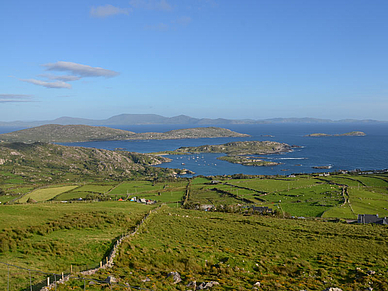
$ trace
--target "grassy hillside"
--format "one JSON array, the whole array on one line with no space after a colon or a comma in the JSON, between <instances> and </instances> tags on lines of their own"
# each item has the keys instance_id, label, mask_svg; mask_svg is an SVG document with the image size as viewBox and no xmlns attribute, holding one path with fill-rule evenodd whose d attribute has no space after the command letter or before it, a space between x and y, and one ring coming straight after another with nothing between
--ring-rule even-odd
<instances>
[{"instance_id":1,"label":"grassy hillside","mask_svg":"<svg viewBox=\"0 0 388 291\"><path fill-rule=\"evenodd\" d=\"M120 235L127 232L133 228L152 207L134 203L108 202L101 202L97 203L49 203L1 206L0 226L0 261L7 262L30 269L54 272L70 272L71 265L74 272L98 266L99 262L105 257L115 239ZM29 283L28 273L24 273L19 270L12 270L12 290L24 290ZM4 265L0 265L0 289L6 289L7 277L8 275ZM34 274L37 282L45 280L45 276Z\"/></svg>"},{"instance_id":2,"label":"grassy hillside","mask_svg":"<svg viewBox=\"0 0 388 291\"><path fill-rule=\"evenodd\" d=\"M0 226L0 261L13 263L19 266L53 272L68 272L71 264L74 271L96 266L105 256L115 237L133 227L150 208L155 207L128 201L132 197L146 198L167 204L142 227L140 233L122 245L114 268L102 271L92 278L105 280L108 275L118 278L119 283L154 290L191 290L186 285L194 281L198 283L216 281L220 284L212 290L249 290L256 282L260 282L261 290L323 290L328 287L338 286L344 290L363 290L368 286L378 290L386 290L388 286L386 271L388 267L387 227L376 225L356 225L341 223L337 218L356 218L357 213L388 215L388 176L383 174L377 175L333 175L326 177L302 175L293 178L240 176L230 177L199 177L191 179L176 179L132 181L105 181L74 184L68 190L59 185L33 191L25 185L24 191L30 190L29 198L56 201L52 202L1 206ZM11 272L13 284L20 290L28 286L28 274L16 269ZM58 201L75 199L91 197L112 200L107 202L92 202L62 203ZM265 215L254 214L251 207L255 205L271 207L276 212ZM62 286L57 290L83 289L83 281L71 281L68 285ZM180 272L183 282L174 285L167 274L172 271ZM0 265L0 286L6 288L7 269ZM87 290L99 290L109 286L104 285L90 285L87 279ZM211 211L199 211L201 205L215 205ZM127 201L112 201L121 198ZM45 277L36 277L37 282ZM177 208L181 205L187 209Z\"/></svg>"},{"instance_id":3,"label":"grassy hillside","mask_svg":"<svg viewBox=\"0 0 388 291\"><path fill-rule=\"evenodd\" d=\"M99 127L83 125L67 125L49 124L17 131L0 135L0 140L8 142L78 142L102 140L120 140L125 139L134 134L133 132L122 130L105 127Z\"/></svg>"},{"instance_id":4,"label":"grassy hillside","mask_svg":"<svg viewBox=\"0 0 388 291\"><path fill-rule=\"evenodd\" d=\"M173 175L173 171L169 169L162 169L151 167L151 165L156 165L169 160L167 158L144 154L134 153L123 151L111 151L99 149L76 147L70 147L52 144L40 143L27 144L21 143L0 143L0 162L1 166L0 171L2 184L50 183L83 181L92 179L111 180L117 180L143 176Z\"/></svg>"},{"instance_id":5,"label":"grassy hillside","mask_svg":"<svg viewBox=\"0 0 388 291\"><path fill-rule=\"evenodd\" d=\"M385 242L388 238L386 227L367 225L352 225L337 223L283 219L259 216L244 216L237 214L232 214L166 208L155 214L137 236L122 245L119 256L112 270L103 271L93 277L102 280L109 275L118 278L119 283L154 290L194 290L185 286L196 280L197 286L202 282L216 281L220 284L210 290L251 290L256 282L260 282L260 290L323 290L329 287L338 287L345 291L360 290L371 287L375 290L388 290L388 280L386 272L388 267L387 246ZM182 276L182 282L174 284L172 278L166 275L173 270ZM83 282L78 282L81 288Z\"/></svg>"},{"instance_id":6,"label":"grassy hillside","mask_svg":"<svg viewBox=\"0 0 388 291\"><path fill-rule=\"evenodd\" d=\"M213 127L205 127L182 129L174 130L162 133L157 132L139 133L135 133L128 131L105 127L101 127L82 125L67 125L49 124L8 133L0 134L0 141L13 142L23 142L27 143L40 142L61 143L70 142L102 141L103 140L143 140L156 139L160 140L165 139L209 138L226 137L246 137L250 135L234 132L228 129Z\"/></svg>"},{"instance_id":7,"label":"grassy hillside","mask_svg":"<svg viewBox=\"0 0 388 291\"><path fill-rule=\"evenodd\" d=\"M250 135L235 132L228 129L216 127L199 127L197 128L193 128L173 130L162 133L155 132L143 133L139 133L134 135L129 138L131 139L181 139L202 138L206 138L229 137L247 137Z\"/></svg>"}]
</instances>

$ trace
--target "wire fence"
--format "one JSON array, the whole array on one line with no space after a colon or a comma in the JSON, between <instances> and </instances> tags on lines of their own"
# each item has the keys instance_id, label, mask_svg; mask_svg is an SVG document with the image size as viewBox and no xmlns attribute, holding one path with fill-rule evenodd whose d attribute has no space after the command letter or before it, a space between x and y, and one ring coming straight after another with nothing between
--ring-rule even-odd
<instances>
[{"instance_id":1,"label":"wire fence","mask_svg":"<svg viewBox=\"0 0 388 291\"><path fill-rule=\"evenodd\" d=\"M63 283L70 281L75 289L82 290L98 289L131 290L150 290L126 284L117 283L115 278L109 277L104 280L90 278L89 276L94 275L98 270L110 268L114 265L113 261L117 253L119 247L123 240L128 238L136 234L141 226L145 223L151 213L155 212L163 206L163 204L159 207L149 211L138 224L133 231L121 236L117 239L108 256L100 264L94 268L84 268L84 271L81 271L79 266L71 266L70 273L62 273L60 274L31 269L4 262L0 262L0 289L9 291L12 290L25 290L36 291L64 289L60 288ZM81 276L76 276L78 274ZM101 288L96 288L98 286Z\"/></svg>"},{"instance_id":2,"label":"wire fence","mask_svg":"<svg viewBox=\"0 0 388 291\"><path fill-rule=\"evenodd\" d=\"M1 286L2 290L12 291L13 290L28 290L32 291L49 290L62 290L67 289L88 290L92 289L109 290L151 290L149 289L129 285L125 283L124 284L116 282L114 277L109 276L104 280L94 278L77 276L76 274L60 274L52 273L21 267L16 265L3 262L0 262L0 278L3 283ZM61 284L69 282L67 288Z\"/></svg>"}]
</instances>

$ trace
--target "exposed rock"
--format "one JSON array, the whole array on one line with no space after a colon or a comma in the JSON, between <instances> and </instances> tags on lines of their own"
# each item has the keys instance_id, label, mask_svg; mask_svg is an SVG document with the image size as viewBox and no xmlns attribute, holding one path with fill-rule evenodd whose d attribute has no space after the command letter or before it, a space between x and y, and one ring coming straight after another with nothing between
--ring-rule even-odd
<instances>
[{"instance_id":1,"label":"exposed rock","mask_svg":"<svg viewBox=\"0 0 388 291\"><path fill-rule=\"evenodd\" d=\"M105 282L107 282L109 284L116 283L117 281L117 279L116 278L112 276L108 276L106 280L105 278Z\"/></svg>"},{"instance_id":2,"label":"exposed rock","mask_svg":"<svg viewBox=\"0 0 388 291\"><path fill-rule=\"evenodd\" d=\"M376 272L372 270L370 270L366 273L369 275L374 275Z\"/></svg>"},{"instance_id":3,"label":"exposed rock","mask_svg":"<svg viewBox=\"0 0 388 291\"><path fill-rule=\"evenodd\" d=\"M197 289L195 290L200 290L207 289L211 288L217 285L219 285L219 283L215 281L210 281L212 282L203 282L195 288Z\"/></svg>"},{"instance_id":4,"label":"exposed rock","mask_svg":"<svg viewBox=\"0 0 388 291\"><path fill-rule=\"evenodd\" d=\"M141 280L143 282L150 282L151 281L147 276L145 279Z\"/></svg>"},{"instance_id":5,"label":"exposed rock","mask_svg":"<svg viewBox=\"0 0 388 291\"><path fill-rule=\"evenodd\" d=\"M252 288L254 290L258 290L258 287L262 286L261 285L261 284L259 281L255 283Z\"/></svg>"},{"instance_id":6,"label":"exposed rock","mask_svg":"<svg viewBox=\"0 0 388 291\"><path fill-rule=\"evenodd\" d=\"M181 277L179 273L174 271L175 272L170 272L167 276L167 278L172 276L174 282L172 283L176 284L182 281Z\"/></svg>"},{"instance_id":7,"label":"exposed rock","mask_svg":"<svg viewBox=\"0 0 388 291\"><path fill-rule=\"evenodd\" d=\"M197 287L196 282L196 281L193 281L189 282L186 286L186 287L190 287L194 290L196 290Z\"/></svg>"},{"instance_id":8,"label":"exposed rock","mask_svg":"<svg viewBox=\"0 0 388 291\"><path fill-rule=\"evenodd\" d=\"M330 287L323 290L324 291L342 291L342 289L335 287Z\"/></svg>"}]
</instances>

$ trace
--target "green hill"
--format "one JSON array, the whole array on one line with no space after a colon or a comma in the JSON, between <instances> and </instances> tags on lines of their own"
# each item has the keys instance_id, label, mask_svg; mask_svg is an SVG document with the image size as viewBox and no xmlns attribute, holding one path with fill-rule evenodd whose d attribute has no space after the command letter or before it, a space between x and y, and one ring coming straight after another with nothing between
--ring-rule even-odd
<instances>
[{"instance_id":1,"label":"green hill","mask_svg":"<svg viewBox=\"0 0 388 291\"><path fill-rule=\"evenodd\" d=\"M149 175L158 172L165 172L169 175L173 173L171 169L159 169L150 166L156 165L169 160L165 158L146 154L134 153L123 151L112 151L99 149L78 147L73 147L44 143L35 143L31 144L19 143L0 143L0 157L1 171L4 173L9 173L16 178L28 182L42 182L74 180L74 179L81 180L89 178L114 179L130 178L134 176Z\"/></svg>"},{"instance_id":2,"label":"green hill","mask_svg":"<svg viewBox=\"0 0 388 291\"><path fill-rule=\"evenodd\" d=\"M8 142L25 142L29 143L38 142L54 142L58 143L73 142L101 141L108 140L139 140L162 139L176 139L199 138L233 137L246 137L250 135L237 133L227 129L215 127L204 127L184 129L174 130L162 133L158 132L136 133L124 130L110 128L108 127L80 125L67 125L49 124L17 131L0 135L0 140Z\"/></svg>"},{"instance_id":3,"label":"green hill","mask_svg":"<svg viewBox=\"0 0 388 291\"><path fill-rule=\"evenodd\" d=\"M65 125L49 124L17 131L0 135L0 140L11 142L79 142L103 140L120 140L125 139L134 134L133 132L116 129L105 127L98 127L83 125Z\"/></svg>"}]
</instances>

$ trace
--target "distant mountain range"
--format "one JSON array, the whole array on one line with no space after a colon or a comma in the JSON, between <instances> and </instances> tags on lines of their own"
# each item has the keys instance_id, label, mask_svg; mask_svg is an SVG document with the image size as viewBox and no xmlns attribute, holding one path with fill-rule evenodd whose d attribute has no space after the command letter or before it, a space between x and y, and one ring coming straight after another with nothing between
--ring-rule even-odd
<instances>
[{"instance_id":1,"label":"distant mountain range","mask_svg":"<svg viewBox=\"0 0 388 291\"><path fill-rule=\"evenodd\" d=\"M311 118L277 118L257 120L249 119L227 119L219 118L215 119L203 118L194 118L186 115L182 115L171 117L166 117L154 114L121 114L105 119L100 120L68 117L61 117L53 120L35 121L24 121L0 122L0 126L23 127L33 127L48 124L71 125L76 124L98 126L115 126L138 125L161 125L165 124L178 125L217 125L240 124L262 124L285 123L387 123L387 121L367 120L346 119L340 120L321 119Z\"/></svg>"}]
</instances>

